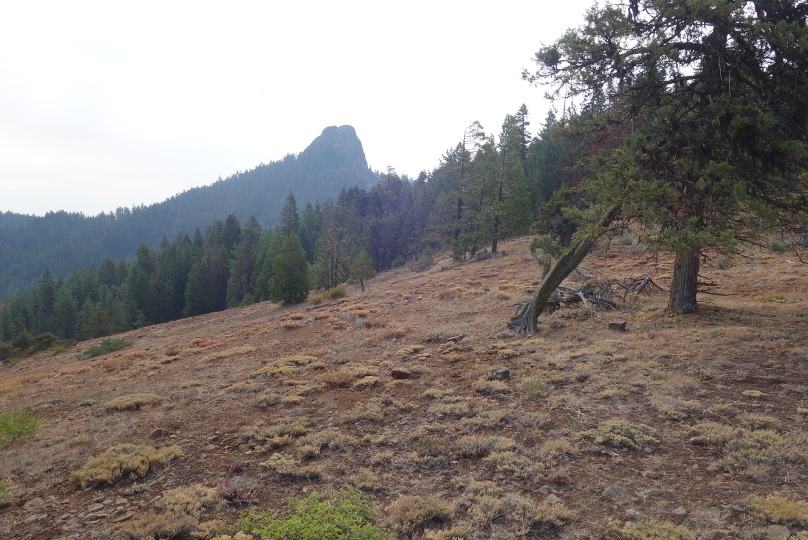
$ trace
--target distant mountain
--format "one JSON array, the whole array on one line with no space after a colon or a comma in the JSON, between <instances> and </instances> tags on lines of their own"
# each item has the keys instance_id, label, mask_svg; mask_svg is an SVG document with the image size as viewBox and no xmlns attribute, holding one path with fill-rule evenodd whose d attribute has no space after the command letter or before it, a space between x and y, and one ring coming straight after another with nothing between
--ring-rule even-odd
<instances>
[{"instance_id":1,"label":"distant mountain","mask_svg":"<svg viewBox=\"0 0 808 540\"><path fill-rule=\"evenodd\" d=\"M131 256L142 239L155 248L164 235L172 239L179 231L192 235L197 227L202 232L217 219L224 219L233 212L242 223L253 214L264 227L277 224L287 193L293 190L300 209L308 202L324 202L329 198L336 198L342 189L356 186L368 190L380 181L380 177L369 169L361 142L352 126L328 126L304 151L244 172L238 172L209 186L194 188L152 205L117 209L114 213L86 216L80 213L50 212L43 217L29 216L10 212L0 213L0 299L33 285L46 268L57 278L67 276L73 269L96 265L105 257L116 259Z\"/></svg>"}]
</instances>

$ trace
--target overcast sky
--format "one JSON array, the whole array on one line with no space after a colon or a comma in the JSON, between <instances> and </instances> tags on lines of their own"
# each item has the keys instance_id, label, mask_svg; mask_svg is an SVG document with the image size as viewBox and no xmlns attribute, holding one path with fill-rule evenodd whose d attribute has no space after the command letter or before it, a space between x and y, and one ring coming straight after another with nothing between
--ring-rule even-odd
<instances>
[{"instance_id":1,"label":"overcast sky","mask_svg":"<svg viewBox=\"0 0 808 540\"><path fill-rule=\"evenodd\" d=\"M570 27L579 26L594 0L469 2L439 0L398 2L363 1L219 3L217 8L202 2L104 2L4 2L0 24L0 211L38 214L61 209L93 215L119 207L160 202L171 195L303 150L327 125L354 125L372 169L382 170L388 165L411 177L436 167L442 154L459 141L466 126L478 119L487 132L497 133L505 116L526 103L534 132L551 106L543 97L544 92L523 82L520 75L542 43L549 44Z\"/></svg>"}]
</instances>

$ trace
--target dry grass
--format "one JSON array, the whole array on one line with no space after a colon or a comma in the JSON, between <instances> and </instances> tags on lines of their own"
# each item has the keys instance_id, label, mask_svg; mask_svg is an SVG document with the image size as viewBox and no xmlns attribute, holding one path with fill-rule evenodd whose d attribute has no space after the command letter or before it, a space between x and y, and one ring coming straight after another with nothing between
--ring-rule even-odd
<instances>
[{"instance_id":1,"label":"dry grass","mask_svg":"<svg viewBox=\"0 0 808 540\"><path fill-rule=\"evenodd\" d=\"M117 397L107 402L103 405L103 409L108 412L138 410L145 405L150 405L159 404L163 401L163 397L153 394L142 393L144 394L132 394Z\"/></svg>"},{"instance_id":2,"label":"dry grass","mask_svg":"<svg viewBox=\"0 0 808 540\"><path fill-rule=\"evenodd\" d=\"M214 489L195 484L191 486L177 488L166 491L155 505L155 509L142 518L115 526L118 537L139 539L152 538L176 538L181 537L210 538L224 527L224 523L219 520L212 519L204 522L200 521L205 513L211 513L220 502Z\"/></svg>"},{"instance_id":3,"label":"dry grass","mask_svg":"<svg viewBox=\"0 0 808 540\"><path fill-rule=\"evenodd\" d=\"M254 346L238 346L240 347L235 347L214 353L208 355L202 358L202 361L207 362L224 359L247 354L256 350Z\"/></svg>"},{"instance_id":4,"label":"dry grass","mask_svg":"<svg viewBox=\"0 0 808 540\"><path fill-rule=\"evenodd\" d=\"M133 480L143 478L150 472L163 467L171 461L183 455L179 447L173 446L158 449L143 445L121 444L110 448L94 458L90 458L82 468L73 474L73 480L75 484L83 489L93 484L113 484L122 479Z\"/></svg>"}]
</instances>

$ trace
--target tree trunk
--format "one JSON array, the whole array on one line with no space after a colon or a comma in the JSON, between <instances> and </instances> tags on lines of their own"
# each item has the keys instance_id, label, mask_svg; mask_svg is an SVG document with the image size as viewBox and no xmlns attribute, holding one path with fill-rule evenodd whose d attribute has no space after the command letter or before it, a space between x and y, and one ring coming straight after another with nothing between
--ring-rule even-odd
<instances>
[{"instance_id":1,"label":"tree trunk","mask_svg":"<svg viewBox=\"0 0 808 540\"><path fill-rule=\"evenodd\" d=\"M676 253L674 264L674 271L669 298L668 311L677 314L697 313L698 309L697 302L698 273L700 265L700 253L698 249L692 249L683 253Z\"/></svg>"},{"instance_id":2,"label":"tree trunk","mask_svg":"<svg viewBox=\"0 0 808 540\"><path fill-rule=\"evenodd\" d=\"M532 334L537 331L536 320L545 308L552 294L568 275L573 272L595 245L619 212L619 207L613 206L602 218L597 229L584 239L578 242L561 256L557 263L545 276L530 301L524 305L516 316L511 319L509 326L518 334L522 332Z\"/></svg>"}]
</instances>

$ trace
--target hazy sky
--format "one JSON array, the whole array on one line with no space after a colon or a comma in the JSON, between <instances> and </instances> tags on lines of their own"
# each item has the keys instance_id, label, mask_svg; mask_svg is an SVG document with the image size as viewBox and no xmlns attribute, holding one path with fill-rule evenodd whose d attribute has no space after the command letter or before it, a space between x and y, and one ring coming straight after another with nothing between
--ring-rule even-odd
<instances>
[{"instance_id":1,"label":"hazy sky","mask_svg":"<svg viewBox=\"0 0 808 540\"><path fill-rule=\"evenodd\" d=\"M41 214L61 209L93 215L119 207L158 202L174 194L303 150L326 126L349 124L356 128L371 168L381 170L388 165L409 176L437 167L441 154L458 143L466 126L478 119L487 132L498 133L504 116L526 103L534 132L551 105L543 99L544 90L529 86L519 77L537 49L561 36L568 27L579 26L592 0L553 2L501 0L490 3L440 0L391 3L378 1L220 3L218 8L204 2L105 2L4 2L0 24L0 211Z\"/></svg>"}]
</instances>

